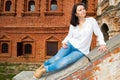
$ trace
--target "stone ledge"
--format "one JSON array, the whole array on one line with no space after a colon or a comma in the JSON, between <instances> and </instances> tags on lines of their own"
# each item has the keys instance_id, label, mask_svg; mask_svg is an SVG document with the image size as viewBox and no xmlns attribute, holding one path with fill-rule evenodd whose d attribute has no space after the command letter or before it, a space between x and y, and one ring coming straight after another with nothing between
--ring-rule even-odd
<instances>
[{"instance_id":1,"label":"stone ledge","mask_svg":"<svg viewBox=\"0 0 120 80\"><path fill-rule=\"evenodd\" d=\"M48 73L44 75L43 76L43 77L38 80L61 80L61 79L66 77L73 73L74 72L79 71L77 70L82 69L90 65L91 64L86 57L84 57L82 58L76 62L72 65L71 65L64 69L53 73ZM22 71L22 72L18 74L14 77L13 78L12 80L35 80L33 77L33 71Z\"/></svg>"},{"instance_id":2,"label":"stone ledge","mask_svg":"<svg viewBox=\"0 0 120 80\"><path fill-rule=\"evenodd\" d=\"M106 42L108 49L108 51L106 52L101 52L97 50L99 48L97 47L90 52L87 56L91 61L92 62L93 62L98 59L105 55L105 54L109 54L108 53L113 51L115 49L119 47L120 47L120 34L119 34L115 36Z\"/></svg>"},{"instance_id":3,"label":"stone ledge","mask_svg":"<svg viewBox=\"0 0 120 80\"><path fill-rule=\"evenodd\" d=\"M23 71L21 72L15 76L12 80L35 80L33 77L33 71Z\"/></svg>"}]
</instances>

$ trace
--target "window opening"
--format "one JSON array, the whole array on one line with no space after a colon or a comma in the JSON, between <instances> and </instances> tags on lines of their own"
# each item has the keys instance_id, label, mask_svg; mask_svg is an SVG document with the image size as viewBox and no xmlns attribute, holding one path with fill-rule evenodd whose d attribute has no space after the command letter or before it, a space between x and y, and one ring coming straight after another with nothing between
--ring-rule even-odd
<instances>
[{"instance_id":1,"label":"window opening","mask_svg":"<svg viewBox=\"0 0 120 80\"><path fill-rule=\"evenodd\" d=\"M57 1L56 0L52 0L51 3L51 5L50 10L55 11L57 10Z\"/></svg>"},{"instance_id":2,"label":"window opening","mask_svg":"<svg viewBox=\"0 0 120 80\"><path fill-rule=\"evenodd\" d=\"M12 2L11 1L7 1L5 7L6 5L5 10L6 11L11 11L12 7Z\"/></svg>"},{"instance_id":3,"label":"window opening","mask_svg":"<svg viewBox=\"0 0 120 80\"><path fill-rule=\"evenodd\" d=\"M34 1L30 1L29 4L28 12L29 11L35 11L35 2Z\"/></svg>"},{"instance_id":4,"label":"window opening","mask_svg":"<svg viewBox=\"0 0 120 80\"><path fill-rule=\"evenodd\" d=\"M27 54L31 54L32 52L32 45L30 44L25 44L24 50L25 48L24 53Z\"/></svg>"},{"instance_id":5,"label":"window opening","mask_svg":"<svg viewBox=\"0 0 120 80\"><path fill-rule=\"evenodd\" d=\"M22 56L23 54L23 42L18 42L17 45L17 56Z\"/></svg>"},{"instance_id":6,"label":"window opening","mask_svg":"<svg viewBox=\"0 0 120 80\"><path fill-rule=\"evenodd\" d=\"M105 24L104 23L102 27L101 27L105 41L109 40L109 34L108 33L109 29L107 25Z\"/></svg>"},{"instance_id":7,"label":"window opening","mask_svg":"<svg viewBox=\"0 0 120 80\"><path fill-rule=\"evenodd\" d=\"M58 49L58 42L47 42L47 56L53 56L57 53Z\"/></svg>"},{"instance_id":8,"label":"window opening","mask_svg":"<svg viewBox=\"0 0 120 80\"><path fill-rule=\"evenodd\" d=\"M8 53L8 44L7 43L3 43L2 46L2 53Z\"/></svg>"},{"instance_id":9,"label":"window opening","mask_svg":"<svg viewBox=\"0 0 120 80\"><path fill-rule=\"evenodd\" d=\"M82 0L82 4L83 2L86 9L87 11L88 5L88 1L86 0Z\"/></svg>"}]
</instances>

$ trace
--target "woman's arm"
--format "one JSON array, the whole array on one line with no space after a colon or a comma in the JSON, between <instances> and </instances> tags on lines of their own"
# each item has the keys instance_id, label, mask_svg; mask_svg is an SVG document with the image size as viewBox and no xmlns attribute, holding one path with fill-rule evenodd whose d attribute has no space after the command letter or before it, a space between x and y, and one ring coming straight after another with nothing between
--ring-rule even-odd
<instances>
[{"instance_id":1,"label":"woman's arm","mask_svg":"<svg viewBox=\"0 0 120 80\"><path fill-rule=\"evenodd\" d=\"M107 51L107 47L105 42L104 39L103 34L100 29L96 20L93 18L93 30L95 34L97 37L97 39L99 43L100 47L97 49L102 52Z\"/></svg>"},{"instance_id":2,"label":"woman's arm","mask_svg":"<svg viewBox=\"0 0 120 80\"><path fill-rule=\"evenodd\" d=\"M98 49L99 51L104 52L108 50L106 45L100 45L100 47Z\"/></svg>"},{"instance_id":3,"label":"woman's arm","mask_svg":"<svg viewBox=\"0 0 120 80\"><path fill-rule=\"evenodd\" d=\"M67 44L65 44L69 41L68 40L72 38L72 27L74 26L70 25L69 30L67 35L62 42L62 46L63 48L67 48Z\"/></svg>"}]
</instances>

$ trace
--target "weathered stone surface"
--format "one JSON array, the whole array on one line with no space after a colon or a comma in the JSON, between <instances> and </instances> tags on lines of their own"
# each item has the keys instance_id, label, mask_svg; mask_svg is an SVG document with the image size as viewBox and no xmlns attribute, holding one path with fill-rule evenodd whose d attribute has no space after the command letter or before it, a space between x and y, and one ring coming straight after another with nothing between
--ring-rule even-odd
<instances>
[{"instance_id":1,"label":"weathered stone surface","mask_svg":"<svg viewBox=\"0 0 120 80\"><path fill-rule=\"evenodd\" d=\"M95 61L97 59L101 56L101 57L108 53L109 52L113 51L114 49L120 47L120 34L119 34L115 36L106 42L107 43L108 51L106 52L101 52L96 49L99 47L97 47L93 50L87 55L90 59L91 61Z\"/></svg>"},{"instance_id":2,"label":"weathered stone surface","mask_svg":"<svg viewBox=\"0 0 120 80\"><path fill-rule=\"evenodd\" d=\"M109 57L108 57L99 64L96 66L100 69L93 72L95 73L92 75L96 75L93 77L98 79L96 80L120 80L120 52L115 54L114 54Z\"/></svg>"},{"instance_id":3,"label":"weathered stone surface","mask_svg":"<svg viewBox=\"0 0 120 80\"><path fill-rule=\"evenodd\" d=\"M49 73L48 75L48 73L44 75L43 76L41 79L38 80L45 80L43 79L48 80L59 80L67 76L80 69L82 69L88 66L89 64L90 66L90 63L86 57L84 57L82 58L75 63L73 64L75 65L70 65L69 67L59 71L53 73ZM17 75L12 79L14 80L34 80L33 75L33 71L23 71Z\"/></svg>"},{"instance_id":4,"label":"weathered stone surface","mask_svg":"<svg viewBox=\"0 0 120 80\"><path fill-rule=\"evenodd\" d=\"M35 80L33 77L33 71L23 71L17 75L12 79L14 80Z\"/></svg>"}]
</instances>

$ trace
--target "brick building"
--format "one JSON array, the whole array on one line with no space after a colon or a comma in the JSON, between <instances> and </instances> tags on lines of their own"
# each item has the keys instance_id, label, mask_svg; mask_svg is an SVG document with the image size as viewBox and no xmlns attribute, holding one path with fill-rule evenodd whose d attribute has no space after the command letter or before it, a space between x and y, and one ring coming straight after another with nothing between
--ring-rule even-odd
<instances>
[{"instance_id":1,"label":"brick building","mask_svg":"<svg viewBox=\"0 0 120 80\"><path fill-rule=\"evenodd\" d=\"M52 73L44 75L43 77L38 80L42 80L77 80L120 80L120 1L118 0L98 0L97 12L97 16L96 16L98 20L100 26L102 30L105 37L105 40L109 40L105 43L107 43L108 51L106 52L102 52L98 51L98 47L97 47L88 54L86 58L85 56L73 64L62 70ZM32 76L33 71L23 71L17 75L12 79L15 80L30 80L28 79L34 80ZM89 57L89 61L88 59Z\"/></svg>"},{"instance_id":2,"label":"brick building","mask_svg":"<svg viewBox=\"0 0 120 80\"><path fill-rule=\"evenodd\" d=\"M100 27L103 32L105 39L105 40L109 40L105 43L107 43L108 51L106 52L100 52L96 49L99 47L97 47L93 50L87 55L88 58L85 57L79 60L79 61L65 69L60 71L53 74L48 75L46 80L120 80L120 0L98 0L97 12L96 17L99 23ZM40 80L44 79L44 77L40 79ZM90 60L87 59L89 58Z\"/></svg>"},{"instance_id":3,"label":"brick building","mask_svg":"<svg viewBox=\"0 0 120 80\"><path fill-rule=\"evenodd\" d=\"M0 0L0 61L2 62L6 61L7 62L40 62L45 60L54 55L61 46L61 42L64 38L66 35L68 31L70 18L71 14L71 9L74 3L80 2L84 2L86 4L87 8L87 15L95 17L96 15L96 10L97 0L52 0ZM95 46L96 42L94 37L91 47L91 49Z\"/></svg>"}]
</instances>

